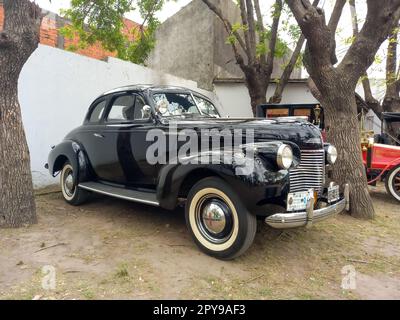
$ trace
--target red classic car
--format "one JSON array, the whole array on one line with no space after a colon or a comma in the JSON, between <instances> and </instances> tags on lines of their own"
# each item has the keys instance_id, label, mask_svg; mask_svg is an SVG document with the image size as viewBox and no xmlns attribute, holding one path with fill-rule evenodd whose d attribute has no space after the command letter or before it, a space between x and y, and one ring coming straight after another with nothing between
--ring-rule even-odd
<instances>
[{"instance_id":1,"label":"red classic car","mask_svg":"<svg viewBox=\"0 0 400 320\"><path fill-rule=\"evenodd\" d=\"M362 139L362 152L364 164L367 171L368 183L371 185L375 185L377 180L381 179L385 181L386 191L397 200L400 201L400 146L397 146L375 143L372 136L368 140Z\"/></svg>"}]
</instances>

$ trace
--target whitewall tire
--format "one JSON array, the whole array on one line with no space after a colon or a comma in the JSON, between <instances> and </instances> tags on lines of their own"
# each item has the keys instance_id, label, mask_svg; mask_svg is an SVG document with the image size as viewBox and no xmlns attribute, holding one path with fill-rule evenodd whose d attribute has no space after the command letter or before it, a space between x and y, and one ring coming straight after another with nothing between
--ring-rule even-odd
<instances>
[{"instance_id":1,"label":"whitewall tire","mask_svg":"<svg viewBox=\"0 0 400 320\"><path fill-rule=\"evenodd\" d=\"M400 201L400 165L399 165L395 167L394 167L388 174L386 178L386 182L385 184L387 192L392 196L398 201Z\"/></svg>"},{"instance_id":2,"label":"whitewall tire","mask_svg":"<svg viewBox=\"0 0 400 320\"><path fill-rule=\"evenodd\" d=\"M69 162L66 162L63 167L61 171L60 178L60 185L63 197L66 202L73 205L79 205L85 202L88 198L90 193L87 191L79 188L74 178L74 170L72 166Z\"/></svg>"},{"instance_id":3,"label":"whitewall tire","mask_svg":"<svg viewBox=\"0 0 400 320\"><path fill-rule=\"evenodd\" d=\"M257 221L255 215L250 214L236 193L222 179L214 177L209 177L201 180L193 186L189 193L186 204L185 213L187 225L190 232L197 245L205 252L210 255L222 259L232 259L242 254L249 248L253 241L256 231Z\"/></svg>"}]
</instances>

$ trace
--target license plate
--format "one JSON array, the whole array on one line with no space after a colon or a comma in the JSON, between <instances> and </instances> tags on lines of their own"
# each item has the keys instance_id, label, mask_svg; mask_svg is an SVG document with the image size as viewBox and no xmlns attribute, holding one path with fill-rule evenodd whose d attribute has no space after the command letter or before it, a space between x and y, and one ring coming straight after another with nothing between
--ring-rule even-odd
<instances>
[{"instance_id":1,"label":"license plate","mask_svg":"<svg viewBox=\"0 0 400 320\"><path fill-rule=\"evenodd\" d=\"M335 185L328 188L328 203L331 203L336 201L339 200L339 185Z\"/></svg>"},{"instance_id":2,"label":"license plate","mask_svg":"<svg viewBox=\"0 0 400 320\"><path fill-rule=\"evenodd\" d=\"M305 191L289 193L287 199L287 211L296 211L305 210L308 201L313 195L313 190L308 190L310 191Z\"/></svg>"}]
</instances>

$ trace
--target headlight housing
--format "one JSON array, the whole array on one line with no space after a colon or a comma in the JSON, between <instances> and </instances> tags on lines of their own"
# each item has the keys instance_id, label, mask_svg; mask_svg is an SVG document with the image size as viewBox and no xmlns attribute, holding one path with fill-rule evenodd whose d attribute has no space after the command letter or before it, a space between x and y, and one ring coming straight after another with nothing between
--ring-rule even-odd
<instances>
[{"instance_id":1,"label":"headlight housing","mask_svg":"<svg viewBox=\"0 0 400 320\"><path fill-rule=\"evenodd\" d=\"M283 144L279 146L277 153L277 159L276 159L278 166L282 169L289 169L293 162L293 154L292 150L290 146L285 144Z\"/></svg>"},{"instance_id":2,"label":"headlight housing","mask_svg":"<svg viewBox=\"0 0 400 320\"><path fill-rule=\"evenodd\" d=\"M329 145L326 151L327 162L332 165L336 162L337 158L337 149L333 145Z\"/></svg>"}]
</instances>

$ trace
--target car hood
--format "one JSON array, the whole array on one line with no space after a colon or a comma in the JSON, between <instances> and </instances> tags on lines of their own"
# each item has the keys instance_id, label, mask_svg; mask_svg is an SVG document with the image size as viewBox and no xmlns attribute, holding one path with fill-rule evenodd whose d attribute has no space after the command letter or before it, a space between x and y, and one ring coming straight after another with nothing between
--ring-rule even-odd
<instances>
[{"instance_id":1,"label":"car hood","mask_svg":"<svg viewBox=\"0 0 400 320\"><path fill-rule=\"evenodd\" d=\"M169 120L165 123L172 123L176 124L178 130L189 128L199 131L203 129L214 129L221 130L225 129L234 130L236 129L243 130L243 135L245 130L252 130L254 133L254 142L279 141L289 141L297 144L300 149L319 149L323 148L323 143L321 134L319 129L311 123L289 119L284 119L242 118L208 118L206 119L178 119Z\"/></svg>"}]
</instances>

